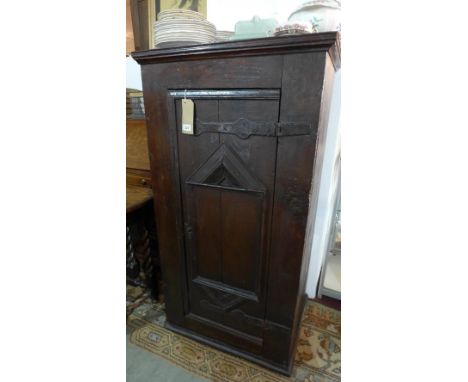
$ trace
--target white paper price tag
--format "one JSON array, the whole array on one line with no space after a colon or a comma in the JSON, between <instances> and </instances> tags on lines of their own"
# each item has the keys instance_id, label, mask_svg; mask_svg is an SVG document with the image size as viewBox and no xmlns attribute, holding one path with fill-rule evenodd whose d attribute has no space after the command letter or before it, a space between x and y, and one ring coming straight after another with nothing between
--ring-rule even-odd
<instances>
[{"instance_id":1,"label":"white paper price tag","mask_svg":"<svg viewBox=\"0 0 468 382\"><path fill-rule=\"evenodd\" d=\"M185 134L189 134L193 135L194 133L193 125L194 111L194 104L192 100L188 99L182 99L182 133Z\"/></svg>"},{"instance_id":2,"label":"white paper price tag","mask_svg":"<svg viewBox=\"0 0 468 382\"><path fill-rule=\"evenodd\" d=\"M186 123L182 124L182 132L186 134L193 134L193 125L189 124L184 124Z\"/></svg>"}]
</instances>

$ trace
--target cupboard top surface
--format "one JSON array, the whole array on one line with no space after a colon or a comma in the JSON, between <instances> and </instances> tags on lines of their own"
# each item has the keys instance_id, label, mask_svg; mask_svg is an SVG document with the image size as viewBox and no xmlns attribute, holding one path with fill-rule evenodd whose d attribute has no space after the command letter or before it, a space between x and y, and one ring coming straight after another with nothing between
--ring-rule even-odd
<instances>
[{"instance_id":1,"label":"cupboard top surface","mask_svg":"<svg viewBox=\"0 0 468 382\"><path fill-rule=\"evenodd\" d=\"M133 52L132 57L140 64L149 64L154 63L223 58L243 56L255 56L273 54L289 54L323 50L329 51L334 66L337 71L340 67L340 32L324 32L301 35L263 38L256 39L231 41L171 48L155 49L144 51Z\"/></svg>"}]
</instances>

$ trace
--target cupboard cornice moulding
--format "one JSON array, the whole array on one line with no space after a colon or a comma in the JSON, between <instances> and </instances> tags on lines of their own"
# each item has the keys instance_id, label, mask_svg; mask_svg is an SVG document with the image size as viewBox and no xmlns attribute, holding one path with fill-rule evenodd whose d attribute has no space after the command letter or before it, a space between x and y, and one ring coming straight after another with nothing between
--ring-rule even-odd
<instances>
[{"instance_id":1,"label":"cupboard cornice moulding","mask_svg":"<svg viewBox=\"0 0 468 382\"><path fill-rule=\"evenodd\" d=\"M340 32L326 32L324 33L313 33L304 35L273 37L245 40L239 40L182 47L155 49L144 51L133 52L132 56L140 65L155 63L210 59L217 58L224 58L244 56L250 56L269 55L289 53L302 53L316 51L328 51L336 71L341 67Z\"/></svg>"}]
</instances>

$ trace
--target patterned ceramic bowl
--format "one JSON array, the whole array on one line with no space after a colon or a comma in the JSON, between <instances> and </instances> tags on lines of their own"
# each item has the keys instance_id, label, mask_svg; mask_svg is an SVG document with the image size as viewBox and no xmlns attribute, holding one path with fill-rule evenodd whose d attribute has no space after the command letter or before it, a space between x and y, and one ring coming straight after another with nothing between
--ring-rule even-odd
<instances>
[{"instance_id":1,"label":"patterned ceramic bowl","mask_svg":"<svg viewBox=\"0 0 468 382\"><path fill-rule=\"evenodd\" d=\"M310 22L312 26L316 28L318 32L337 31L341 30L341 3L337 0L314 0L305 3L290 15L288 20L289 22L306 21Z\"/></svg>"},{"instance_id":2,"label":"patterned ceramic bowl","mask_svg":"<svg viewBox=\"0 0 468 382\"><path fill-rule=\"evenodd\" d=\"M294 22L288 22L281 24L275 28L274 32L274 36L278 36L296 34L300 34L316 32L317 30L313 27L311 23L307 21L298 21Z\"/></svg>"}]
</instances>

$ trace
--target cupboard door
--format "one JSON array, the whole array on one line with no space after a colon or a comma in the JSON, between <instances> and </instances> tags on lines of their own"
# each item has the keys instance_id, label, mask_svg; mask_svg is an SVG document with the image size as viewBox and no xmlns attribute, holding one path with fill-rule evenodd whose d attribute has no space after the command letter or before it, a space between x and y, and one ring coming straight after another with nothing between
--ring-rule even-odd
<instances>
[{"instance_id":1,"label":"cupboard door","mask_svg":"<svg viewBox=\"0 0 468 382\"><path fill-rule=\"evenodd\" d=\"M266 267L269 249L277 138L271 132L271 128L278 120L279 100L217 99L199 100L195 102L195 135L187 135L181 133L181 100L176 100L176 113L180 182L182 190L182 204L184 213L185 245L188 293L187 312L187 325L208 336L227 342L255 353L260 353L262 348L265 307L265 295Z\"/></svg>"}]
</instances>

